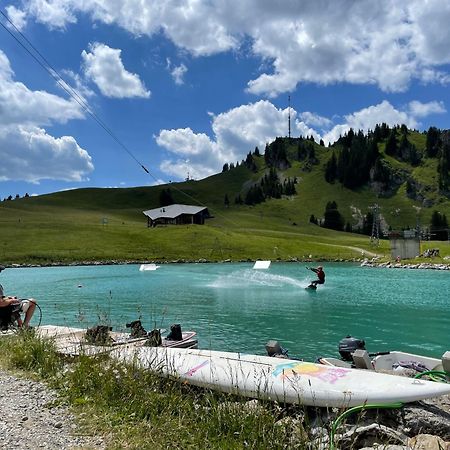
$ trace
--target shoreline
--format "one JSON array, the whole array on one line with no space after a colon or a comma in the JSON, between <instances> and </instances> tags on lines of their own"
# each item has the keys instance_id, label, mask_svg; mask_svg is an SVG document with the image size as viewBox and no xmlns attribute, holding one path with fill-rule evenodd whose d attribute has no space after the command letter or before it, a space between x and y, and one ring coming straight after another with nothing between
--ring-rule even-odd
<instances>
[{"instance_id":1,"label":"shoreline","mask_svg":"<svg viewBox=\"0 0 450 450\"><path fill-rule=\"evenodd\" d=\"M361 263L361 267L379 268L400 269L406 269L410 270L414 269L431 270L450 270L450 263L433 263L429 262L411 263L406 263L387 261L389 262L381 262L365 260Z\"/></svg>"},{"instance_id":2,"label":"shoreline","mask_svg":"<svg viewBox=\"0 0 450 450\"><path fill-rule=\"evenodd\" d=\"M221 260L211 260L200 258L191 260L186 259L164 260L119 260L87 261L65 262L55 262L38 264L36 263L16 263L4 264L4 268L35 268L58 267L106 266L111 265L119 265L162 264L211 264L254 263L262 259L248 259L233 260L229 259ZM292 258L285 260L280 259L272 260L271 263L349 263L360 264L361 267L380 268L409 269L450 270L450 263L442 262L430 262L404 263L392 261L380 261L376 257L371 259L363 258L341 259L343 258L329 259L320 259L308 258L304 259Z\"/></svg>"}]
</instances>

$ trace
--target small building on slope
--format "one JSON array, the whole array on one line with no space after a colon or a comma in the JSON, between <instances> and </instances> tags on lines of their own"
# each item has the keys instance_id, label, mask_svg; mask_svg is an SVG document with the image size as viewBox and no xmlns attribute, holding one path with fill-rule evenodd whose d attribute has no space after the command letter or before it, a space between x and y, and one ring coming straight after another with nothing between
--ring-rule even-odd
<instances>
[{"instance_id":1,"label":"small building on slope","mask_svg":"<svg viewBox=\"0 0 450 450\"><path fill-rule=\"evenodd\" d=\"M154 227L158 225L167 225L200 224L204 224L205 219L210 217L207 207L178 204L173 204L171 205L157 208L145 211L142 212L147 218L147 227Z\"/></svg>"}]
</instances>

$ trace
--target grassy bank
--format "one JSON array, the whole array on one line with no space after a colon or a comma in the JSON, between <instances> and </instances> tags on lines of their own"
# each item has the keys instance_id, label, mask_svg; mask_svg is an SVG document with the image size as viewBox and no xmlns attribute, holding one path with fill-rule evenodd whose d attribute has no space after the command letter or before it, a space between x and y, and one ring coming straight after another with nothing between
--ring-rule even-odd
<instances>
[{"instance_id":1,"label":"grassy bank","mask_svg":"<svg viewBox=\"0 0 450 450\"><path fill-rule=\"evenodd\" d=\"M300 259L331 260L349 260L375 255L388 259L390 255L389 241L381 240L379 246L372 246L369 236L327 229L310 223L311 215L323 220L327 203L335 200L344 223L356 230L361 227L363 220L374 204L378 204L384 228L398 230L414 227L419 223L428 228L434 210L450 217L450 203L447 197L435 193L432 207L425 207L407 196L405 183L389 196L379 196L366 186L352 191L339 184L328 184L324 178L324 166L329 157L329 149L317 146L317 156L320 163L307 170L297 161L280 176L297 178L296 195L269 199L255 206L235 204L234 199L239 195L244 198L249 187L263 177L267 169L262 158L257 158L258 172L252 172L243 166L200 180L165 185L117 189L86 188L0 202L0 246L3 264L39 264L106 261L162 261L206 259L210 261L259 259L282 260ZM146 227L147 221L142 211L159 207L159 197L162 189L171 189L174 203L200 204L207 207L212 216L204 225ZM428 165L415 169L415 176L434 193L434 181L428 175ZM450 255L450 245L446 242L425 242L421 248L439 247L443 256ZM406 170L405 164L397 161L397 165ZM224 205L225 195L229 200L229 206Z\"/></svg>"},{"instance_id":2,"label":"grassy bank","mask_svg":"<svg viewBox=\"0 0 450 450\"><path fill-rule=\"evenodd\" d=\"M303 418L304 408L286 408L274 403L249 401L235 396L215 393L163 378L137 368L118 364L105 357L81 357L68 361L58 355L51 340L38 339L32 332L22 332L17 335L0 339L0 366L13 370L20 370L31 376L44 380L57 390L62 402L68 402L80 418L83 433L104 436L110 449L149 449L182 448L237 449L249 448L258 449L306 448L307 436L301 421L294 419L298 416Z\"/></svg>"}]
</instances>

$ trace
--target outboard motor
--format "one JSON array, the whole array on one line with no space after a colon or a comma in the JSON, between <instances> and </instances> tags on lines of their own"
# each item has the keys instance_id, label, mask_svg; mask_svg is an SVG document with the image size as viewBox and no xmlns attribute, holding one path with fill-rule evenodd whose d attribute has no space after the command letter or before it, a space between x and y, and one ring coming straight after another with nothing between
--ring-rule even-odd
<instances>
[{"instance_id":1,"label":"outboard motor","mask_svg":"<svg viewBox=\"0 0 450 450\"><path fill-rule=\"evenodd\" d=\"M342 339L339 343L339 353L341 356L342 360L352 362L352 355L357 349L365 350L365 341L361 339L355 338L349 335Z\"/></svg>"},{"instance_id":2,"label":"outboard motor","mask_svg":"<svg viewBox=\"0 0 450 450\"><path fill-rule=\"evenodd\" d=\"M171 330L167 337L167 340L180 341L183 339L182 334L181 325L179 324L172 324L170 328Z\"/></svg>"},{"instance_id":3,"label":"outboard motor","mask_svg":"<svg viewBox=\"0 0 450 450\"><path fill-rule=\"evenodd\" d=\"M288 358L288 350L283 348L278 341L274 340L269 340L265 345L268 356L282 358Z\"/></svg>"}]
</instances>

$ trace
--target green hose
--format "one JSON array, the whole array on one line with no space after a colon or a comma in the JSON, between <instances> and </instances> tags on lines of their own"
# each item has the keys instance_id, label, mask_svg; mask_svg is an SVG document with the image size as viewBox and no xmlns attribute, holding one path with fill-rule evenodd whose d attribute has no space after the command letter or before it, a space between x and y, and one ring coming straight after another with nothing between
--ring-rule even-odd
<instances>
[{"instance_id":1,"label":"green hose","mask_svg":"<svg viewBox=\"0 0 450 450\"><path fill-rule=\"evenodd\" d=\"M450 373L445 371L440 371L433 370L429 371L425 371L418 374L413 378L418 379L424 376L429 376L431 380L438 382L440 382L449 383Z\"/></svg>"},{"instance_id":2,"label":"green hose","mask_svg":"<svg viewBox=\"0 0 450 450\"><path fill-rule=\"evenodd\" d=\"M401 408L404 404L400 402L395 403L387 404L367 404L353 407L345 411L341 414L333 421L330 434L330 444L329 449L334 450L334 443L335 433L337 428L345 418L354 413L362 411L368 409L390 409Z\"/></svg>"}]
</instances>

